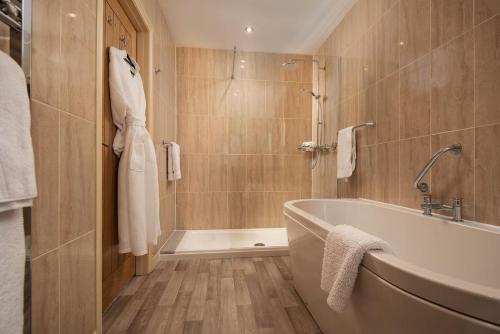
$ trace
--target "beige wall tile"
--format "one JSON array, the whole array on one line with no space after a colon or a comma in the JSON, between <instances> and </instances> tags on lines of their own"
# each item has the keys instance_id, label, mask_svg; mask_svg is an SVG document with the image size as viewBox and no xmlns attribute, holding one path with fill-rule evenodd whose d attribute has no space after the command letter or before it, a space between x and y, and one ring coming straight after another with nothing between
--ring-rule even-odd
<instances>
[{"instance_id":1,"label":"beige wall tile","mask_svg":"<svg viewBox=\"0 0 500 334\"><path fill-rule=\"evenodd\" d=\"M374 122L377 120L376 113L376 85L373 85L364 91L361 91L359 97L359 103L358 116L356 120L358 123ZM375 144L377 140L377 127L370 128L364 128L356 132L357 139L357 143L359 146L363 146Z\"/></svg>"},{"instance_id":2,"label":"beige wall tile","mask_svg":"<svg viewBox=\"0 0 500 334\"><path fill-rule=\"evenodd\" d=\"M475 166L476 170L475 177L475 215L477 220L489 224L500 225L498 218L500 214L500 207L498 204L498 199L500 195L500 184L498 181L500 178L500 159L498 153L498 144L500 141L500 125L489 126L477 128L475 136L476 142L476 149Z\"/></svg>"},{"instance_id":3,"label":"beige wall tile","mask_svg":"<svg viewBox=\"0 0 500 334\"><path fill-rule=\"evenodd\" d=\"M310 141L311 135L311 126L309 120L291 119L285 119L284 122L285 153L288 154L299 154L297 148L302 142L306 141Z\"/></svg>"},{"instance_id":4,"label":"beige wall tile","mask_svg":"<svg viewBox=\"0 0 500 334\"><path fill-rule=\"evenodd\" d=\"M363 198L370 199L375 199L376 191L376 178L377 148L376 144L371 146L363 147L358 149L357 158L357 165L359 180L359 191L358 196Z\"/></svg>"},{"instance_id":5,"label":"beige wall tile","mask_svg":"<svg viewBox=\"0 0 500 334\"><path fill-rule=\"evenodd\" d=\"M362 38L360 42L360 67L361 75L359 89L366 89L373 84L376 80L376 63L377 51L376 44L377 40L376 35L377 31L375 27L371 27L368 31Z\"/></svg>"},{"instance_id":6,"label":"beige wall tile","mask_svg":"<svg viewBox=\"0 0 500 334\"><path fill-rule=\"evenodd\" d=\"M377 200L389 203L396 204L399 202L399 142L396 141L386 143L377 145L377 151L376 156L377 160L376 165L376 192L375 196Z\"/></svg>"},{"instance_id":7,"label":"beige wall tile","mask_svg":"<svg viewBox=\"0 0 500 334\"><path fill-rule=\"evenodd\" d=\"M70 39L77 39L87 48L92 51L95 51L97 37L96 33L97 29L95 8L96 4L95 0L66 0L62 2L61 11L62 13L61 20L62 27L61 31L62 45L64 46L70 44ZM93 8L89 8L89 3L93 1ZM76 15L69 15L70 13Z\"/></svg>"},{"instance_id":8,"label":"beige wall tile","mask_svg":"<svg viewBox=\"0 0 500 334\"><path fill-rule=\"evenodd\" d=\"M32 23L33 28L32 37L32 74L31 97L46 103L52 106L59 107L59 101L60 60L61 10L61 0L39 0L33 2L32 14L33 12Z\"/></svg>"},{"instance_id":9,"label":"beige wall tile","mask_svg":"<svg viewBox=\"0 0 500 334\"><path fill-rule=\"evenodd\" d=\"M211 90L215 88L215 80L211 78L187 77L178 77L177 100L177 109L179 114L199 114L208 115L214 106L214 96L211 91Z\"/></svg>"},{"instance_id":10,"label":"beige wall tile","mask_svg":"<svg viewBox=\"0 0 500 334\"><path fill-rule=\"evenodd\" d=\"M247 121L243 118L238 118L230 117L228 120L228 148L230 154L247 154L246 139L246 128Z\"/></svg>"},{"instance_id":11,"label":"beige wall tile","mask_svg":"<svg viewBox=\"0 0 500 334\"><path fill-rule=\"evenodd\" d=\"M358 122L358 99L355 97L345 101L340 104L339 109L339 128L341 129L350 126L355 126Z\"/></svg>"},{"instance_id":12,"label":"beige wall tile","mask_svg":"<svg viewBox=\"0 0 500 334\"><path fill-rule=\"evenodd\" d=\"M208 153L208 144L207 140L208 134L208 116L196 115L178 115L178 140L182 150L185 154Z\"/></svg>"},{"instance_id":13,"label":"beige wall tile","mask_svg":"<svg viewBox=\"0 0 500 334\"><path fill-rule=\"evenodd\" d=\"M398 10L399 4L391 8L382 18L377 27L377 79L381 79L394 72L399 68L399 33L398 29L399 21L399 14Z\"/></svg>"},{"instance_id":14,"label":"beige wall tile","mask_svg":"<svg viewBox=\"0 0 500 334\"><path fill-rule=\"evenodd\" d=\"M90 333L94 331L96 324L96 306L95 281L96 277L95 272L95 243L93 234L89 234L62 247L60 251L60 284L61 288L60 301L61 333Z\"/></svg>"},{"instance_id":15,"label":"beige wall tile","mask_svg":"<svg viewBox=\"0 0 500 334\"><path fill-rule=\"evenodd\" d=\"M474 120L474 89L473 66L474 60L473 47L473 33L467 33L467 34L440 48L433 51L431 61L431 133L460 129L473 126Z\"/></svg>"},{"instance_id":16,"label":"beige wall tile","mask_svg":"<svg viewBox=\"0 0 500 334\"><path fill-rule=\"evenodd\" d=\"M392 75L377 83L377 112L376 110L377 119L376 123L377 129L377 141L380 143L399 139L399 72Z\"/></svg>"},{"instance_id":17,"label":"beige wall tile","mask_svg":"<svg viewBox=\"0 0 500 334\"><path fill-rule=\"evenodd\" d=\"M475 0L474 2L475 24L478 24L491 17L500 13L500 3L496 0Z\"/></svg>"},{"instance_id":18,"label":"beige wall tile","mask_svg":"<svg viewBox=\"0 0 500 334\"><path fill-rule=\"evenodd\" d=\"M266 83L263 81L252 81L254 80L244 82L245 108L245 116L250 118L261 117L268 117L268 115L265 106L265 97L266 89L265 91Z\"/></svg>"},{"instance_id":19,"label":"beige wall tile","mask_svg":"<svg viewBox=\"0 0 500 334\"><path fill-rule=\"evenodd\" d=\"M430 136L427 136L405 140L401 140L400 145L400 175L399 179L400 205L413 208L420 209L420 205L422 202L422 193L413 186L414 181L417 175L430 158ZM430 180L430 176L429 174L424 177L422 181L427 183L431 192L433 191Z\"/></svg>"},{"instance_id":20,"label":"beige wall tile","mask_svg":"<svg viewBox=\"0 0 500 334\"><path fill-rule=\"evenodd\" d=\"M299 192L301 189L301 185L302 165L301 161L302 159L301 155L284 155L284 173L283 190L288 191L292 191Z\"/></svg>"},{"instance_id":21,"label":"beige wall tile","mask_svg":"<svg viewBox=\"0 0 500 334\"><path fill-rule=\"evenodd\" d=\"M248 193L244 192L228 192L228 220L229 228L245 228L247 225L247 213L246 208L248 201Z\"/></svg>"},{"instance_id":22,"label":"beige wall tile","mask_svg":"<svg viewBox=\"0 0 500 334\"><path fill-rule=\"evenodd\" d=\"M192 222L192 209L189 205L189 193L176 193L176 229L181 230L185 230L191 228Z\"/></svg>"},{"instance_id":23,"label":"beige wall tile","mask_svg":"<svg viewBox=\"0 0 500 334\"><path fill-rule=\"evenodd\" d=\"M181 173L182 177L180 180L176 181L176 191L177 193L181 193L188 192L189 190L189 176L190 156L188 155L181 154Z\"/></svg>"},{"instance_id":24,"label":"beige wall tile","mask_svg":"<svg viewBox=\"0 0 500 334\"><path fill-rule=\"evenodd\" d=\"M432 152L436 152L440 149L459 142L462 146L462 154L457 155L449 154L435 163L431 175L431 180L433 196L438 203L447 203L453 198L463 198L463 216L467 219L474 219L474 129L451 132L432 136L431 141Z\"/></svg>"},{"instance_id":25,"label":"beige wall tile","mask_svg":"<svg viewBox=\"0 0 500 334\"><path fill-rule=\"evenodd\" d=\"M60 152L60 178L65 182L61 182L60 197L60 234L61 242L66 242L94 229L95 225L95 148L92 144L95 140L95 124L79 119L61 112L60 127L60 141L61 145Z\"/></svg>"},{"instance_id":26,"label":"beige wall tile","mask_svg":"<svg viewBox=\"0 0 500 334\"><path fill-rule=\"evenodd\" d=\"M188 157L189 161L189 192L203 192L208 191L209 187L209 178L211 179L209 163L209 159L208 155L192 155Z\"/></svg>"},{"instance_id":27,"label":"beige wall tile","mask_svg":"<svg viewBox=\"0 0 500 334\"><path fill-rule=\"evenodd\" d=\"M246 156L242 155L230 155L228 162L228 191L242 191L246 190L247 181L246 180L247 167L246 160Z\"/></svg>"},{"instance_id":28,"label":"beige wall tile","mask_svg":"<svg viewBox=\"0 0 500 334\"><path fill-rule=\"evenodd\" d=\"M284 156L280 155L266 155L263 157L264 161L264 191L279 191L283 190L284 184L285 160Z\"/></svg>"},{"instance_id":29,"label":"beige wall tile","mask_svg":"<svg viewBox=\"0 0 500 334\"><path fill-rule=\"evenodd\" d=\"M490 124L494 122L500 122L500 97L498 93L500 90L500 46L498 41L500 41L500 15L482 24L475 29L475 57L476 55L475 69L476 125Z\"/></svg>"},{"instance_id":30,"label":"beige wall tile","mask_svg":"<svg viewBox=\"0 0 500 334\"><path fill-rule=\"evenodd\" d=\"M59 134L59 111L37 102L32 102L31 107L32 133L32 138L35 160L35 169L37 173L37 185L38 195L33 204L32 217L32 256L35 257L55 248L59 245Z\"/></svg>"},{"instance_id":31,"label":"beige wall tile","mask_svg":"<svg viewBox=\"0 0 500 334\"><path fill-rule=\"evenodd\" d=\"M55 250L40 257L32 261L32 285L31 289L32 293L32 334L53 333L59 333L59 324L60 320L59 311L59 298L60 294L59 287L59 252Z\"/></svg>"},{"instance_id":32,"label":"beige wall tile","mask_svg":"<svg viewBox=\"0 0 500 334\"><path fill-rule=\"evenodd\" d=\"M264 159L264 155L249 155L246 157L247 173L247 184L246 191L264 191L264 186L265 182L264 178L265 176Z\"/></svg>"},{"instance_id":33,"label":"beige wall tile","mask_svg":"<svg viewBox=\"0 0 500 334\"><path fill-rule=\"evenodd\" d=\"M227 118L223 117L209 117L208 139L209 141L209 153L214 154L228 154L228 137Z\"/></svg>"},{"instance_id":34,"label":"beige wall tile","mask_svg":"<svg viewBox=\"0 0 500 334\"><path fill-rule=\"evenodd\" d=\"M431 43L433 48L443 44L460 35L472 28L473 12L473 0L431 0Z\"/></svg>"},{"instance_id":35,"label":"beige wall tile","mask_svg":"<svg viewBox=\"0 0 500 334\"><path fill-rule=\"evenodd\" d=\"M96 66L95 50L90 50L85 42L75 37L70 33L62 33L60 77L59 85L60 105L61 109L90 121L95 121L96 117L96 88L96 74L93 70ZM93 15L88 13L84 15ZM85 26L80 28L84 29Z\"/></svg>"},{"instance_id":36,"label":"beige wall tile","mask_svg":"<svg viewBox=\"0 0 500 334\"><path fill-rule=\"evenodd\" d=\"M377 14L379 18L383 15L390 9L399 1L397 0L373 0L376 4L376 8Z\"/></svg>"},{"instance_id":37,"label":"beige wall tile","mask_svg":"<svg viewBox=\"0 0 500 334\"><path fill-rule=\"evenodd\" d=\"M246 208L247 214L247 219L246 223L245 228L258 228L263 227L268 225L266 214L266 193L262 192L249 192L247 198Z\"/></svg>"},{"instance_id":38,"label":"beige wall tile","mask_svg":"<svg viewBox=\"0 0 500 334\"><path fill-rule=\"evenodd\" d=\"M430 48L430 12L430 4L431 0L402 0L400 3L400 60L400 65L404 66L429 52Z\"/></svg>"},{"instance_id":39,"label":"beige wall tile","mask_svg":"<svg viewBox=\"0 0 500 334\"><path fill-rule=\"evenodd\" d=\"M213 229L226 229L230 228L229 222L228 211L229 210L228 205L228 192L211 192L210 195L210 222L209 226Z\"/></svg>"},{"instance_id":40,"label":"beige wall tile","mask_svg":"<svg viewBox=\"0 0 500 334\"><path fill-rule=\"evenodd\" d=\"M400 74L400 133L401 139L416 137L429 134L430 130L430 82L431 76L430 57L426 56L403 69Z\"/></svg>"},{"instance_id":41,"label":"beige wall tile","mask_svg":"<svg viewBox=\"0 0 500 334\"><path fill-rule=\"evenodd\" d=\"M228 172L228 156L224 155L209 155L209 175L207 176L209 180L209 191L213 192L214 191L227 191L228 183L227 184Z\"/></svg>"},{"instance_id":42,"label":"beige wall tile","mask_svg":"<svg viewBox=\"0 0 500 334\"><path fill-rule=\"evenodd\" d=\"M359 45L353 44L345 53L340 62L341 66L341 78L342 82L341 89L341 101L353 98L358 92L360 84L361 71L360 68L361 64L360 59L360 55Z\"/></svg>"},{"instance_id":43,"label":"beige wall tile","mask_svg":"<svg viewBox=\"0 0 500 334\"><path fill-rule=\"evenodd\" d=\"M360 14L359 15L360 21L366 22L365 23L365 27L369 28L373 26L376 22L377 18L377 1L369 0L360 0L359 3L359 10Z\"/></svg>"}]
</instances>

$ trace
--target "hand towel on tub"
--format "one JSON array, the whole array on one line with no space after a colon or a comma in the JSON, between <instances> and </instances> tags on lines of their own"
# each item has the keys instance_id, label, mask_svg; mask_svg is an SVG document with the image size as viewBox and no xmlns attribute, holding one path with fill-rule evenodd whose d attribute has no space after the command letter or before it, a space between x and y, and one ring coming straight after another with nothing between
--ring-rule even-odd
<instances>
[{"instance_id":1,"label":"hand towel on tub","mask_svg":"<svg viewBox=\"0 0 500 334\"><path fill-rule=\"evenodd\" d=\"M181 179L180 156L180 147L177 143L173 142L168 146L167 166L168 180L171 181Z\"/></svg>"},{"instance_id":2,"label":"hand towel on tub","mask_svg":"<svg viewBox=\"0 0 500 334\"><path fill-rule=\"evenodd\" d=\"M327 303L331 309L337 312L342 312L350 298L358 273L358 268L361 263L365 253L369 250L386 250L392 252L391 247L384 241L374 236L348 225L336 225L328 235L325 245L322 268L321 285L321 289L328 293Z\"/></svg>"},{"instance_id":3,"label":"hand towel on tub","mask_svg":"<svg viewBox=\"0 0 500 334\"><path fill-rule=\"evenodd\" d=\"M0 50L0 179L0 310L1 333L23 333L23 293L25 258L25 248L22 207L32 206L32 200L37 194L34 165L34 157L30 132L31 122L29 101L24 73L14 60Z\"/></svg>"},{"instance_id":4,"label":"hand towel on tub","mask_svg":"<svg viewBox=\"0 0 500 334\"><path fill-rule=\"evenodd\" d=\"M345 179L350 177L353 173L355 169L356 163L356 142L355 131L353 131L353 126L346 128L342 129L338 132L337 147L337 179Z\"/></svg>"}]
</instances>

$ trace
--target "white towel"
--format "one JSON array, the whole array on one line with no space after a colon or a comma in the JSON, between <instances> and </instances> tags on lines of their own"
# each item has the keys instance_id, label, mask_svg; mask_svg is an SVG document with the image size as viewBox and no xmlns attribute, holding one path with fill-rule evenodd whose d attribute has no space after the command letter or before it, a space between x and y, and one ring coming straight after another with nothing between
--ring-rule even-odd
<instances>
[{"instance_id":1,"label":"white towel","mask_svg":"<svg viewBox=\"0 0 500 334\"><path fill-rule=\"evenodd\" d=\"M13 334L18 334L23 332L23 296L25 260L25 248L22 209L16 209L3 212L0 212L0 270L1 274L0 281L0 323L2 327L0 333Z\"/></svg>"},{"instance_id":2,"label":"white towel","mask_svg":"<svg viewBox=\"0 0 500 334\"><path fill-rule=\"evenodd\" d=\"M25 248L22 207L31 206L33 198L37 195L34 167L34 160L30 129L31 123L29 101L24 73L17 63L4 53L0 51L0 177L0 273L0 324L2 324L2 333L23 333L23 294L25 255Z\"/></svg>"},{"instance_id":3,"label":"white towel","mask_svg":"<svg viewBox=\"0 0 500 334\"><path fill-rule=\"evenodd\" d=\"M350 298L358 273L358 268L361 263L365 253L369 250L385 250L392 253L391 247L384 241L374 236L348 225L336 225L328 235L325 245L322 269L321 284L321 289L328 293L327 303L331 309L337 312L342 312Z\"/></svg>"},{"instance_id":4,"label":"white towel","mask_svg":"<svg viewBox=\"0 0 500 334\"><path fill-rule=\"evenodd\" d=\"M338 132L337 149L337 178L342 179L349 178L353 173L355 169L356 163L356 142L355 131L353 131L353 126L346 128L342 129Z\"/></svg>"},{"instance_id":5,"label":"white towel","mask_svg":"<svg viewBox=\"0 0 500 334\"><path fill-rule=\"evenodd\" d=\"M180 156L180 147L177 143L173 142L169 145L168 149L167 166L168 180L171 181L181 179Z\"/></svg>"},{"instance_id":6,"label":"white towel","mask_svg":"<svg viewBox=\"0 0 500 334\"><path fill-rule=\"evenodd\" d=\"M31 125L29 101L24 73L15 61L6 54L0 51L0 167L0 212L32 205L32 200L37 194L34 169L34 160L30 129Z\"/></svg>"}]
</instances>

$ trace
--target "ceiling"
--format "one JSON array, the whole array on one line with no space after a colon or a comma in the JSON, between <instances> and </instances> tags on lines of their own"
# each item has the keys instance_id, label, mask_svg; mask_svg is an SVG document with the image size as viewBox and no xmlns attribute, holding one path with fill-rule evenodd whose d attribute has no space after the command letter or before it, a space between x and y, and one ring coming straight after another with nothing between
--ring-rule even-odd
<instances>
[{"instance_id":1,"label":"ceiling","mask_svg":"<svg viewBox=\"0 0 500 334\"><path fill-rule=\"evenodd\" d=\"M305 54L312 54L318 49L352 4L353 0L160 0L167 19L169 28L178 46L183 46L222 49L231 49L235 46L240 50L250 51ZM253 26L255 30L252 34L248 34L243 30L247 26Z\"/></svg>"}]
</instances>

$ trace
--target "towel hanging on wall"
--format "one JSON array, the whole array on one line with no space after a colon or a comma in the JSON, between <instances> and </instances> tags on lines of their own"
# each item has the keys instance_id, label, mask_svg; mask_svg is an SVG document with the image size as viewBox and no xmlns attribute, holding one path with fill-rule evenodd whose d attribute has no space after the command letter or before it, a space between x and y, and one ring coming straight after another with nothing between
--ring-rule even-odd
<instances>
[{"instance_id":1,"label":"towel hanging on wall","mask_svg":"<svg viewBox=\"0 0 500 334\"><path fill-rule=\"evenodd\" d=\"M22 207L30 207L37 194L34 159L31 135L31 121L29 100L24 72L12 58L0 51L0 110L0 241L0 321L2 333L23 333L23 296L25 257L25 248Z\"/></svg>"}]
</instances>

